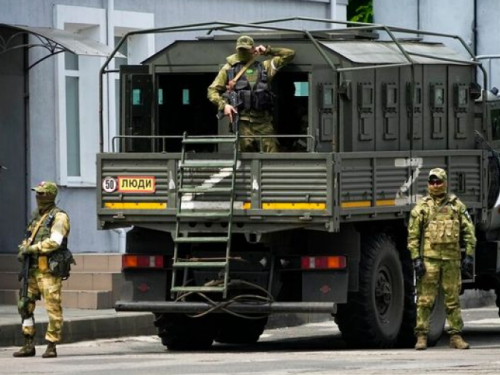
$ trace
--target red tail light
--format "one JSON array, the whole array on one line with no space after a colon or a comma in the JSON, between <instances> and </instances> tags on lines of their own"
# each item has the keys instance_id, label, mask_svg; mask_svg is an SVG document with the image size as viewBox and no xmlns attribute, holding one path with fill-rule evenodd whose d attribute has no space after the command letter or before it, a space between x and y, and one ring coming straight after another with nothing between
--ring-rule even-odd
<instances>
[{"instance_id":1,"label":"red tail light","mask_svg":"<svg viewBox=\"0 0 500 375\"><path fill-rule=\"evenodd\" d=\"M131 268L163 268L164 264L164 257L161 255L132 255L126 254L128 255L123 255L122 260L122 269Z\"/></svg>"},{"instance_id":2,"label":"red tail light","mask_svg":"<svg viewBox=\"0 0 500 375\"><path fill-rule=\"evenodd\" d=\"M301 261L302 269L345 269L347 264L345 256L318 256L316 257L302 257Z\"/></svg>"}]
</instances>

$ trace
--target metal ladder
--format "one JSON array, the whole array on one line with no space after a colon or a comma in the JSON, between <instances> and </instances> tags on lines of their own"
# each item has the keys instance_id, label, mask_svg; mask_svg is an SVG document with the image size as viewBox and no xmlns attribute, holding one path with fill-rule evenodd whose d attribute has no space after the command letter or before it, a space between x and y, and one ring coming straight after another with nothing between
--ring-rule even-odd
<instances>
[{"instance_id":1,"label":"metal ladder","mask_svg":"<svg viewBox=\"0 0 500 375\"><path fill-rule=\"evenodd\" d=\"M177 204L176 226L174 240L174 250L172 268L172 275L171 294L173 299L176 293L203 292L218 292L223 294L223 299L227 297L229 278L229 265L231 254L231 243L235 192L236 174L238 159L238 145L239 135L237 131L234 136L226 137L202 137L198 136L188 137L187 133L183 134L181 158L179 164L179 180L177 194ZM186 170L197 170L201 171L214 168L229 169L231 177L231 187L197 186L184 184ZM226 243L226 252L224 261L218 261L219 258L201 260L197 259L180 259L179 246L183 244L196 244L198 243ZM192 209L187 212L183 207L183 198L188 194L201 194L227 194L229 207L225 210L197 211ZM205 160L201 159L187 160L186 146L196 144L224 144L233 144L233 159L213 160ZM183 231L185 235L181 236L181 224L187 222L186 218L194 221L201 219L212 219L227 222L227 233L222 236L191 236L189 232ZM223 284L211 286L186 286L189 269L221 269L223 276ZM182 285L177 285L178 275L182 270L183 276Z\"/></svg>"}]
</instances>

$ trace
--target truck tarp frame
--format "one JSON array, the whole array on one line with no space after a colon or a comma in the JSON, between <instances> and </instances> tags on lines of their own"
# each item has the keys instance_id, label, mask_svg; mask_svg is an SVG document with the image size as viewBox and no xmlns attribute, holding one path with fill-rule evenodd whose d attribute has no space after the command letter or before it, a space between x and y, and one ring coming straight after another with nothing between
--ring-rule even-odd
<instances>
[{"instance_id":1,"label":"truck tarp frame","mask_svg":"<svg viewBox=\"0 0 500 375\"><path fill-rule=\"evenodd\" d=\"M64 52L68 52L79 55L102 57L107 57L111 55L119 57L124 57L120 54L116 55L112 48L97 41L79 34L74 33L63 30L43 27L32 27L4 24L0 24L0 28L5 28L18 31L5 41L0 35L0 55L16 49L25 48L30 49L35 47L39 47L48 51L48 54L36 61L27 68L28 72L32 68L48 58ZM33 43L11 45L17 37L28 34L38 40Z\"/></svg>"},{"instance_id":2,"label":"truck tarp frame","mask_svg":"<svg viewBox=\"0 0 500 375\"><path fill-rule=\"evenodd\" d=\"M483 71L483 91L487 86L488 79L486 71L471 49L460 36L456 35L417 30L370 23L365 23L303 17L291 17L287 18L265 20L249 23L239 23L219 21L181 25L132 31L125 34L108 57L100 70L99 85L99 152L104 152L104 141L103 84L104 74L117 71L106 69L112 59L129 36L147 34L199 31L207 31L208 35L216 31L222 31L232 33L239 33L241 28L300 33L306 36L318 50L332 70L341 73L347 71L400 66L410 66L412 86L415 82L414 75L414 68L415 62L412 58L412 55L456 63L477 65ZM385 32L407 60L407 63L362 66L360 67L337 68L326 54L317 40L319 32L340 34L353 32L351 31L381 31ZM414 53L407 51L393 33L402 33L434 36L459 40L464 48L470 56L472 60L461 60ZM332 24L347 25L345 29L328 29L309 31L304 29L290 28L268 25L290 21L305 21ZM410 90L412 96L414 90ZM410 100L411 104L415 100Z\"/></svg>"}]
</instances>

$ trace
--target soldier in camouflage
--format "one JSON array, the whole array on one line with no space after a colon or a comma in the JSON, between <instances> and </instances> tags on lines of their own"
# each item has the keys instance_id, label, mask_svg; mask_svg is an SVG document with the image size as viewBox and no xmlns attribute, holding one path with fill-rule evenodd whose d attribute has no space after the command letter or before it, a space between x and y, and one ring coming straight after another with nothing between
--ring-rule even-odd
<instances>
[{"instance_id":1,"label":"soldier in camouflage","mask_svg":"<svg viewBox=\"0 0 500 375\"><path fill-rule=\"evenodd\" d=\"M270 84L277 71L294 59L295 52L290 49L259 45L255 47L253 38L246 36L241 36L237 41L235 54L226 58L227 62L220 71L215 79L208 89L208 99L217 106L218 110L233 121L233 114L239 113L239 131L241 136L264 135L271 135L275 134L272 122L272 94L270 90ZM240 151L255 152L260 150L260 142L252 138L242 138L240 142ZM278 143L275 137L263 138L262 139L262 152L278 152ZM228 90L233 90L238 94L239 104L237 108L230 105L222 95ZM261 55L272 57L262 62L254 61L254 58ZM247 69L238 79L234 79L241 69Z\"/></svg>"},{"instance_id":2,"label":"soldier in camouflage","mask_svg":"<svg viewBox=\"0 0 500 375\"><path fill-rule=\"evenodd\" d=\"M472 274L473 270L473 258L476 241L474 225L465 205L453 194L447 194L447 176L445 171L439 167L431 170L429 174L428 187L429 195L420 200L411 212L409 224L408 247L412 259L417 280L417 318L415 332L417 339L415 349L424 351L427 347L427 336L429 329L431 311L440 287L444 290L446 313L449 326L448 332L450 336L450 347L460 349L468 349L470 345L461 338L463 323L461 315L459 296L461 285L461 272ZM461 258L460 243L464 243L466 254L461 266L460 262Z\"/></svg>"},{"instance_id":3,"label":"soldier in camouflage","mask_svg":"<svg viewBox=\"0 0 500 375\"><path fill-rule=\"evenodd\" d=\"M48 263L48 255L52 252L67 246L67 239L70 229L69 215L56 207L55 201L57 194L57 185L52 182L42 182L36 187L32 188L36 193L37 209L33 212L32 219L28 227L28 233L32 233L31 237L25 239L19 247L18 259L25 262L25 257L30 257L30 265L27 298L19 297L18 308L22 318L22 332L26 342L21 349L13 354L14 357L28 357L35 356L34 338L35 334L34 313L36 301L43 297L48 315L49 321L45 338L48 343L47 348L42 357L47 358L57 357L56 345L61 339L63 320L61 301L61 295L62 281L61 277L52 275Z\"/></svg>"}]
</instances>

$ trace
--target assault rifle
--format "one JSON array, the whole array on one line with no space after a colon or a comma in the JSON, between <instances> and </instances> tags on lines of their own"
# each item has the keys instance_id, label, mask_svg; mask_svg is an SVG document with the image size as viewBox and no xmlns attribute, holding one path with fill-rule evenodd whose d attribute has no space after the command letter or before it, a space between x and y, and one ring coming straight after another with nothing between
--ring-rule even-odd
<instances>
[{"instance_id":1,"label":"assault rifle","mask_svg":"<svg viewBox=\"0 0 500 375\"><path fill-rule=\"evenodd\" d=\"M27 305L29 301L28 293L29 277L29 272L31 264L31 256L28 254L24 255L22 268L18 276L18 280L22 282L19 299L20 303L18 306L18 308L22 318L25 319L29 317L29 314L27 310Z\"/></svg>"},{"instance_id":2,"label":"assault rifle","mask_svg":"<svg viewBox=\"0 0 500 375\"><path fill-rule=\"evenodd\" d=\"M241 104L238 99L238 96L236 92L232 90L227 90L223 95L223 97L227 99L229 105L231 105L236 111L238 110L238 106ZM239 113L237 112L232 114L232 118L230 131L235 134L239 129ZM220 121L224 116L224 115L223 111L219 111L218 115L217 113L217 117Z\"/></svg>"}]
</instances>

